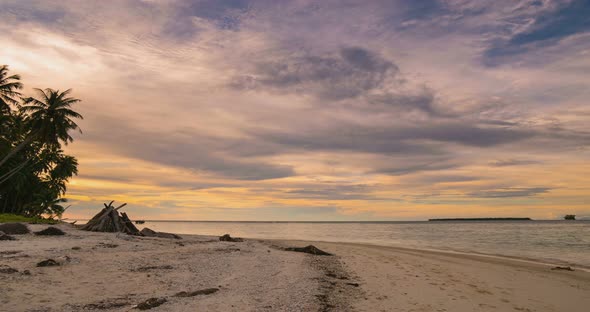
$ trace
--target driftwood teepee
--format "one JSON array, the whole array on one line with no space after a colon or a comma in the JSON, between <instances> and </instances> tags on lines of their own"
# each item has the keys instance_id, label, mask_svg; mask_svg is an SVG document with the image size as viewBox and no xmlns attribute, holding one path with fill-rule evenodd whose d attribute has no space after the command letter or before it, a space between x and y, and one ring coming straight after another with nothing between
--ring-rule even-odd
<instances>
[{"instance_id":1,"label":"driftwood teepee","mask_svg":"<svg viewBox=\"0 0 590 312\"><path fill-rule=\"evenodd\" d=\"M83 230L99 232L121 232L133 235L141 235L138 229L133 225L132 221L128 218L127 214L123 212L119 214L118 210L126 205L125 203L115 208L113 205L113 200L108 205L105 203L104 208L81 228Z\"/></svg>"}]
</instances>

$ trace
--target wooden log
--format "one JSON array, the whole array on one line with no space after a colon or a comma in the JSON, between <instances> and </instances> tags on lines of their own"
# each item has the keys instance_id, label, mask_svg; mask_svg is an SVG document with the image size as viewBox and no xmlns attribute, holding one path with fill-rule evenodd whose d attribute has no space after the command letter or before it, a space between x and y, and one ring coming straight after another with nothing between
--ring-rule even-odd
<instances>
[{"instance_id":1,"label":"wooden log","mask_svg":"<svg viewBox=\"0 0 590 312\"><path fill-rule=\"evenodd\" d=\"M103 232L122 232L135 235L141 235L138 229L133 224L125 212L120 214L118 210L128 205L124 203L115 208L112 201L108 204L104 203L104 208L81 228L84 230Z\"/></svg>"},{"instance_id":2,"label":"wooden log","mask_svg":"<svg viewBox=\"0 0 590 312\"><path fill-rule=\"evenodd\" d=\"M96 215L90 220L82 227L83 230L87 230L92 227L101 219L102 215L106 212L107 208L104 208Z\"/></svg>"},{"instance_id":3,"label":"wooden log","mask_svg":"<svg viewBox=\"0 0 590 312\"><path fill-rule=\"evenodd\" d=\"M115 232L122 232L123 230L123 225L119 217L119 213L115 210L117 209L113 209L111 212L111 217Z\"/></svg>"},{"instance_id":4,"label":"wooden log","mask_svg":"<svg viewBox=\"0 0 590 312\"><path fill-rule=\"evenodd\" d=\"M100 231L109 232L113 232L109 230L108 223L110 219L109 216L113 208L111 207L109 207L105 213L104 213L99 222L95 227L94 225L94 231Z\"/></svg>"},{"instance_id":5,"label":"wooden log","mask_svg":"<svg viewBox=\"0 0 590 312\"><path fill-rule=\"evenodd\" d=\"M136 235L141 231L139 231L128 217L128 215L124 212L121 213L121 218L125 224L125 228L126 227L128 232L126 233Z\"/></svg>"}]
</instances>

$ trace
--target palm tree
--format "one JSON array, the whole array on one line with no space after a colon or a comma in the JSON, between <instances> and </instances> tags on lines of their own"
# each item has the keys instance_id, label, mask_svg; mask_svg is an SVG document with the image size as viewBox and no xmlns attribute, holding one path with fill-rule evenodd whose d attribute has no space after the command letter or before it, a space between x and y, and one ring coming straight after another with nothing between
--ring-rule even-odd
<instances>
[{"instance_id":1,"label":"palm tree","mask_svg":"<svg viewBox=\"0 0 590 312\"><path fill-rule=\"evenodd\" d=\"M75 118L83 119L82 115L72 110L71 105L81 100L67 96L71 93L71 89L62 92L48 88L44 90L40 89L35 89L38 95L39 99L32 97L24 99L24 105L20 107L20 111L27 114L26 120L29 124L30 130L26 138L4 157L0 162L0 166L34 140L38 141L49 146L60 147L60 141L67 145L74 140L69 133L70 130L80 130L78 126L74 121Z\"/></svg>"},{"instance_id":2,"label":"palm tree","mask_svg":"<svg viewBox=\"0 0 590 312\"><path fill-rule=\"evenodd\" d=\"M67 186L66 184L71 177L78 174L78 170L77 169L78 163L76 158L72 156L62 154L62 151L58 151L57 159L54 163L56 164L50 171L48 176L49 180L50 187L58 196L65 195Z\"/></svg>"},{"instance_id":3,"label":"palm tree","mask_svg":"<svg viewBox=\"0 0 590 312\"><path fill-rule=\"evenodd\" d=\"M17 75L8 76L8 66L3 64L0 68L0 113L10 112L10 104L16 105L18 102L17 98L20 98L21 94L17 90L23 89L22 83L19 82L21 76Z\"/></svg>"}]
</instances>

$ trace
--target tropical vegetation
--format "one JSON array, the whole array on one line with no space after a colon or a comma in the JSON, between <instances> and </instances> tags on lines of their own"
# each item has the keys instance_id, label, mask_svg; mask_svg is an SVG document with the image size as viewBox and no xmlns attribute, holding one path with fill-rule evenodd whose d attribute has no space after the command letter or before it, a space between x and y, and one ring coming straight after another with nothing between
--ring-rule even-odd
<instances>
[{"instance_id":1,"label":"tropical vegetation","mask_svg":"<svg viewBox=\"0 0 590 312\"><path fill-rule=\"evenodd\" d=\"M72 131L81 131L75 121L83 118L80 114L73 110L72 106L81 100L71 97L71 90L62 91L50 89L34 89L34 96L26 97L21 94L23 87L20 75L9 75L8 65L2 65L0 69L0 213L32 217L47 217L60 216L65 210L67 183L78 171L78 163L76 158L64 153L61 146L73 142Z\"/></svg>"}]
</instances>

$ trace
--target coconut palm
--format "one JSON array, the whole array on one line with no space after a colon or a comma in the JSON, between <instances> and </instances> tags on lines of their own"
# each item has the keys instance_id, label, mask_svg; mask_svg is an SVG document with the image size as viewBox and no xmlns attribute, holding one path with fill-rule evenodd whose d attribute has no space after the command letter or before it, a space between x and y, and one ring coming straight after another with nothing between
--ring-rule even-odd
<instances>
[{"instance_id":1,"label":"coconut palm","mask_svg":"<svg viewBox=\"0 0 590 312\"><path fill-rule=\"evenodd\" d=\"M20 76L16 75L8 76L8 66L3 64L0 68L0 112L3 114L10 111L10 104L14 105L18 104L18 100L21 95L17 90L23 89L22 83L20 83Z\"/></svg>"},{"instance_id":2,"label":"coconut palm","mask_svg":"<svg viewBox=\"0 0 590 312\"><path fill-rule=\"evenodd\" d=\"M68 180L73 176L79 174L77 169L78 163L76 158L72 156L61 154L62 151L58 151L57 159L54 163L55 165L49 172L49 182L52 190L60 196L65 194Z\"/></svg>"},{"instance_id":3,"label":"coconut palm","mask_svg":"<svg viewBox=\"0 0 590 312\"><path fill-rule=\"evenodd\" d=\"M72 109L72 105L80 100L70 97L70 90L62 92L50 89L36 89L34 97L23 99L18 91L23 88L18 75L8 76L8 66L0 66L0 212L14 213L31 216L47 215L51 217L61 215L65 209L62 204L66 202L65 195L68 180L77 173L77 159L64 154L61 145L73 142L70 130L80 130L75 120L83 117Z\"/></svg>"},{"instance_id":4,"label":"coconut palm","mask_svg":"<svg viewBox=\"0 0 590 312\"><path fill-rule=\"evenodd\" d=\"M60 142L67 144L73 141L73 137L69 133L70 130L80 130L74 119L83 119L82 115L72 110L71 105L81 100L67 96L71 93L71 89L62 92L48 88L44 90L40 89L35 89L39 98L31 97L24 99L24 104L20 109L21 113L27 114L26 120L29 124L30 130L26 138L5 156L0 162L0 166L34 140L38 141L48 146L60 147Z\"/></svg>"}]
</instances>

